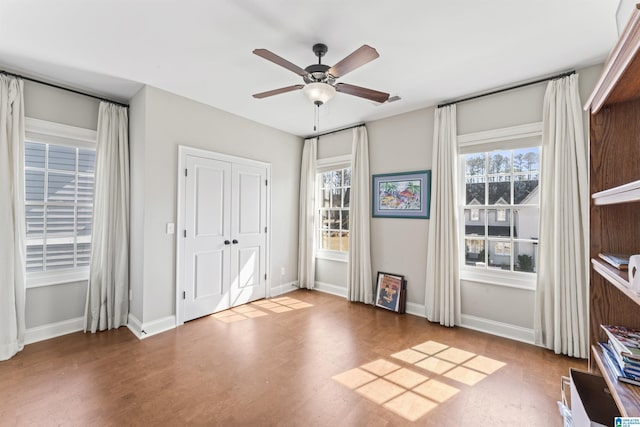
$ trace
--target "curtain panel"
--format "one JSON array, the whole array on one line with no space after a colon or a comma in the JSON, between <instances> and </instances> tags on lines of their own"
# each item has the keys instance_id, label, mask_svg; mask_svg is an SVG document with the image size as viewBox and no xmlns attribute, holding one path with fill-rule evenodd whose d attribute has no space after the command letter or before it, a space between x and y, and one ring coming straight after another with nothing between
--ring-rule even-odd
<instances>
[{"instance_id":1,"label":"curtain panel","mask_svg":"<svg viewBox=\"0 0 640 427\"><path fill-rule=\"evenodd\" d=\"M24 199L24 139L25 131L23 81L0 74L0 235L2 239L0 246L0 361L9 359L24 348L25 321L26 233Z\"/></svg>"},{"instance_id":2,"label":"curtain panel","mask_svg":"<svg viewBox=\"0 0 640 427\"><path fill-rule=\"evenodd\" d=\"M300 180L299 215L299 243L298 266L298 277L299 287L311 289L315 288L315 212L316 208L315 201L316 195L315 184L316 174L317 138L306 139L303 150Z\"/></svg>"},{"instance_id":3,"label":"curtain panel","mask_svg":"<svg viewBox=\"0 0 640 427\"><path fill-rule=\"evenodd\" d=\"M348 273L348 300L373 304L374 297L371 267L370 242L370 221L371 193L369 169L369 155L367 130L363 125L353 129L352 164L352 175L350 199L350 207Z\"/></svg>"},{"instance_id":4,"label":"curtain panel","mask_svg":"<svg viewBox=\"0 0 640 427\"><path fill-rule=\"evenodd\" d=\"M428 242L425 303L427 320L451 327L460 323L460 294L458 232L458 171L456 105L452 105L435 109L435 116L433 146L432 190Z\"/></svg>"},{"instance_id":5,"label":"curtain panel","mask_svg":"<svg viewBox=\"0 0 640 427\"><path fill-rule=\"evenodd\" d=\"M126 108L101 101L99 110L95 178L95 187L91 249L90 274L85 315L85 331L95 332L119 327L127 324L129 301L129 161L128 134L128 114Z\"/></svg>"},{"instance_id":6,"label":"curtain panel","mask_svg":"<svg viewBox=\"0 0 640 427\"><path fill-rule=\"evenodd\" d=\"M541 196L540 203L540 238L534 326L537 344L553 349L556 353L583 358L588 357L588 284L589 280L588 247L589 204L588 163L588 148L584 136L581 103L578 90L578 75L571 75L548 83L544 99L543 116Z\"/></svg>"}]
</instances>

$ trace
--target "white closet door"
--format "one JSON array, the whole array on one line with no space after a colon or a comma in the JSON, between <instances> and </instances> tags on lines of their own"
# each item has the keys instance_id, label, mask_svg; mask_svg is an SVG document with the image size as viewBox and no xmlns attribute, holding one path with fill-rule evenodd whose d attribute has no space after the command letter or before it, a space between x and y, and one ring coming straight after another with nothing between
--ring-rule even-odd
<instances>
[{"instance_id":1,"label":"white closet door","mask_svg":"<svg viewBox=\"0 0 640 427\"><path fill-rule=\"evenodd\" d=\"M231 233L232 241L231 254L230 285L231 307L266 297L265 261L266 257L266 176L267 172L266 167L241 164L234 164L232 168L232 192Z\"/></svg>"},{"instance_id":2,"label":"white closet door","mask_svg":"<svg viewBox=\"0 0 640 427\"><path fill-rule=\"evenodd\" d=\"M187 156L186 163L188 172L185 183L185 213L184 248L184 321L189 320L229 308L229 271L231 259L231 245L227 243L230 235L231 189L231 163L193 156Z\"/></svg>"}]
</instances>

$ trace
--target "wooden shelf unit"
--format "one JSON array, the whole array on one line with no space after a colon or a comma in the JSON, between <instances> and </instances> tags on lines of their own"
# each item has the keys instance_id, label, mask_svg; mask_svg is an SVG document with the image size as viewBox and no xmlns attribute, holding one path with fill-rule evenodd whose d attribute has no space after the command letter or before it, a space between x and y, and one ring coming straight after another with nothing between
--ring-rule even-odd
<instances>
[{"instance_id":1,"label":"wooden shelf unit","mask_svg":"<svg viewBox=\"0 0 640 427\"><path fill-rule=\"evenodd\" d=\"M630 290L627 272L615 269L598 258L598 253L640 254L640 35L640 11L637 6L628 24L605 64L602 74L585 108L590 111L590 187L591 198L590 215L590 249L591 267L589 297L589 337L591 350L589 363L590 371L603 375L622 414L626 416L640 416L640 387L619 382L604 361L598 342L607 341L606 333L601 329L600 324L619 325L640 329L640 297Z\"/></svg>"}]
</instances>

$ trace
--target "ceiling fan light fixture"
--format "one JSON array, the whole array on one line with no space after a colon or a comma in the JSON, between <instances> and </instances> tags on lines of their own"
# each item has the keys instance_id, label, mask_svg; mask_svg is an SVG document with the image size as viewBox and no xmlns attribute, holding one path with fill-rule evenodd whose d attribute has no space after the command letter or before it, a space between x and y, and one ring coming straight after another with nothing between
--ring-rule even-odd
<instances>
[{"instance_id":1,"label":"ceiling fan light fixture","mask_svg":"<svg viewBox=\"0 0 640 427\"><path fill-rule=\"evenodd\" d=\"M327 102L332 99L336 95L336 91L335 87L329 84L320 82L315 82L313 83L309 83L305 86L303 91L310 101L319 106Z\"/></svg>"}]
</instances>

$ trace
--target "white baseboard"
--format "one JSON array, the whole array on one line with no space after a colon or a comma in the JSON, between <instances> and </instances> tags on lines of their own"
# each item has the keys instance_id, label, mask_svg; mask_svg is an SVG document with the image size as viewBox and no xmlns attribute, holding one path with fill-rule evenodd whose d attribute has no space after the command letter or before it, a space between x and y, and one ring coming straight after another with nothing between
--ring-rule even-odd
<instances>
[{"instance_id":1,"label":"white baseboard","mask_svg":"<svg viewBox=\"0 0 640 427\"><path fill-rule=\"evenodd\" d=\"M129 314L127 327L138 339L144 339L152 336L176 328L176 319L175 315L169 316L145 323L141 323L136 317Z\"/></svg>"},{"instance_id":2,"label":"white baseboard","mask_svg":"<svg viewBox=\"0 0 640 427\"><path fill-rule=\"evenodd\" d=\"M135 316L130 313L129 312L128 317L127 327L138 339L142 339L142 323Z\"/></svg>"},{"instance_id":3,"label":"white baseboard","mask_svg":"<svg viewBox=\"0 0 640 427\"><path fill-rule=\"evenodd\" d=\"M335 285L323 282L316 281L315 284L314 290L342 297L347 298L347 288L345 287Z\"/></svg>"},{"instance_id":4,"label":"white baseboard","mask_svg":"<svg viewBox=\"0 0 640 427\"><path fill-rule=\"evenodd\" d=\"M424 305L415 303L407 302L406 304L405 313L425 318L426 316L426 310Z\"/></svg>"},{"instance_id":5,"label":"white baseboard","mask_svg":"<svg viewBox=\"0 0 640 427\"><path fill-rule=\"evenodd\" d=\"M82 331L84 324L84 317L80 317L72 319L59 322L31 328L25 330L25 339L24 344L30 344L64 335L75 332Z\"/></svg>"},{"instance_id":6,"label":"white baseboard","mask_svg":"<svg viewBox=\"0 0 640 427\"><path fill-rule=\"evenodd\" d=\"M487 319L480 318L475 316L462 314L461 319L461 327L479 331L530 344L534 344L534 330Z\"/></svg>"},{"instance_id":7,"label":"white baseboard","mask_svg":"<svg viewBox=\"0 0 640 427\"><path fill-rule=\"evenodd\" d=\"M291 282L285 283L275 287L271 287L270 290L269 297L274 297L294 291L299 288L298 287L298 281L295 281Z\"/></svg>"}]
</instances>

